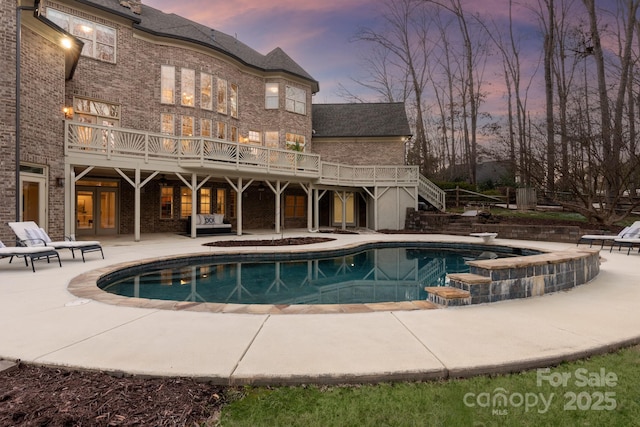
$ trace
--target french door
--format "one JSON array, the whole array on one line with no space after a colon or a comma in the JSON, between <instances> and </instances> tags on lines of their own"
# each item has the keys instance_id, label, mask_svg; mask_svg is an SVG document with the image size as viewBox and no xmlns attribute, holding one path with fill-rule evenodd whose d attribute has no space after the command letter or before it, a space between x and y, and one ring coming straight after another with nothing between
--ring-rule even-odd
<instances>
[{"instance_id":1,"label":"french door","mask_svg":"<svg viewBox=\"0 0 640 427\"><path fill-rule=\"evenodd\" d=\"M34 221L41 227L46 227L47 223L47 190L46 169L41 167L25 167L21 165L20 181L21 197L21 213L20 217L21 221Z\"/></svg>"},{"instance_id":2,"label":"french door","mask_svg":"<svg viewBox=\"0 0 640 427\"><path fill-rule=\"evenodd\" d=\"M76 193L76 234L81 235L100 235L117 234L118 213L118 188L89 187L78 187Z\"/></svg>"}]
</instances>

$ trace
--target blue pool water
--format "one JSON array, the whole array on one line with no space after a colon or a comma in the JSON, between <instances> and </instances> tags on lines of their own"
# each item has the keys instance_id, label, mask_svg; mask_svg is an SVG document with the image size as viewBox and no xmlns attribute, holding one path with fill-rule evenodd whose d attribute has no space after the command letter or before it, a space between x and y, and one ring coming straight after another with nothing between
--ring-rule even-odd
<instances>
[{"instance_id":1,"label":"blue pool water","mask_svg":"<svg viewBox=\"0 0 640 427\"><path fill-rule=\"evenodd\" d=\"M338 304L424 300L428 297L424 287L446 285L446 273L468 272L467 259L521 255L520 251L513 253L514 248L491 248L492 253L481 250L451 250L401 245L390 247L374 247L328 254L283 254L245 255L182 259L149 266L141 266L102 278L98 284L104 291L124 296L166 300L250 304Z\"/></svg>"}]
</instances>

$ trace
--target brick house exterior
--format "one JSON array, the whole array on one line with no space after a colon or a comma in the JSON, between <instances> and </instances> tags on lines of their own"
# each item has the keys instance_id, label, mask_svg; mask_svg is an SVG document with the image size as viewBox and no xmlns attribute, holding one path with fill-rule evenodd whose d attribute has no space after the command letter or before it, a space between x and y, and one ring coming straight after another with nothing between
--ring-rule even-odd
<instances>
[{"instance_id":1,"label":"brick house exterior","mask_svg":"<svg viewBox=\"0 0 640 427\"><path fill-rule=\"evenodd\" d=\"M0 121L0 220L4 223L18 219L34 219L54 237L111 234L134 234L158 232L185 232L188 216L194 213L222 213L240 235L243 228L316 228L322 226L403 228L405 207L417 206L419 187L413 168L404 166L404 143L411 135L402 104L344 104L312 105L312 95L319 91L319 83L279 48L263 56L235 38L173 14L166 14L151 7L112 0L21 1L19 13L12 1L0 4L2 78ZM395 166L393 178L356 180L334 175L348 169L345 165L361 165L376 173L373 165ZM377 207L384 200L395 204L393 221ZM11 241L14 235L3 225L0 240ZM16 157L20 157L20 184L16 185ZM16 107L19 103L20 129L16 135ZM71 49L60 46L63 41L70 42ZM342 215L335 204L345 204ZM21 201L17 210L16 187Z\"/></svg>"}]
</instances>

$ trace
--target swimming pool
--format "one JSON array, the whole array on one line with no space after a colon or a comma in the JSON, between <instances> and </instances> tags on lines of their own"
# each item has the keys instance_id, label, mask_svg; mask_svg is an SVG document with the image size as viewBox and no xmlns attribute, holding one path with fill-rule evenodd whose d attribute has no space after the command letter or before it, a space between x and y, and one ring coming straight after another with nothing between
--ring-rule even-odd
<instances>
[{"instance_id":1,"label":"swimming pool","mask_svg":"<svg viewBox=\"0 0 640 427\"><path fill-rule=\"evenodd\" d=\"M160 300L248 304L350 304L425 300L428 296L424 288L428 286L443 286L447 284L447 274L469 272L468 260L537 254L534 250L497 246L450 244L423 244L413 243L373 244L355 249L326 252L236 255L224 255L212 257L184 258L140 265L114 272L99 279L98 286L104 291L122 296Z\"/></svg>"}]
</instances>

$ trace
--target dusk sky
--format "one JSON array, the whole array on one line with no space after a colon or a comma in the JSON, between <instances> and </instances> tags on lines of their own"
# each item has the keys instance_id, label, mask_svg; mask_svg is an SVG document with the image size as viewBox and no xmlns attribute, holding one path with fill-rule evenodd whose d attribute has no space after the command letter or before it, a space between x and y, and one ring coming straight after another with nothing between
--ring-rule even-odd
<instances>
[{"instance_id":1,"label":"dusk sky","mask_svg":"<svg viewBox=\"0 0 640 427\"><path fill-rule=\"evenodd\" d=\"M357 49L363 47L349 41L361 26L374 26L376 17L379 13L380 0L272 0L268 1L246 0L223 1L219 0L143 0L143 3L167 13L174 13L238 38L242 42L264 55L279 46L320 83L320 92L314 97L314 103L346 102L336 94L339 83L356 90L358 86L350 79L358 78L360 73Z\"/></svg>"},{"instance_id":2,"label":"dusk sky","mask_svg":"<svg viewBox=\"0 0 640 427\"><path fill-rule=\"evenodd\" d=\"M350 102L339 95L339 84L370 102L380 101L376 93L368 92L352 80L361 80L367 77L367 72L363 67L361 57L368 52L369 45L351 41L361 27L379 29L382 25L382 15L385 5L385 0L237 0L232 2L219 0L143 0L143 3L167 13L174 13L238 38L242 42L264 55L279 46L320 83L320 92L314 96L314 103ZM463 3L468 12L486 14L498 25L506 26L508 19L508 2L504 0L470 0ZM497 76L502 67L500 61L493 61L493 66L497 67L495 71L488 70L496 78L489 89L493 95L486 102L493 105L492 109L505 107L503 92L500 88L503 84L503 78ZM514 13L514 21L530 39L536 38L537 24L529 12L521 8ZM538 48L530 54L531 60L540 61Z\"/></svg>"}]
</instances>

